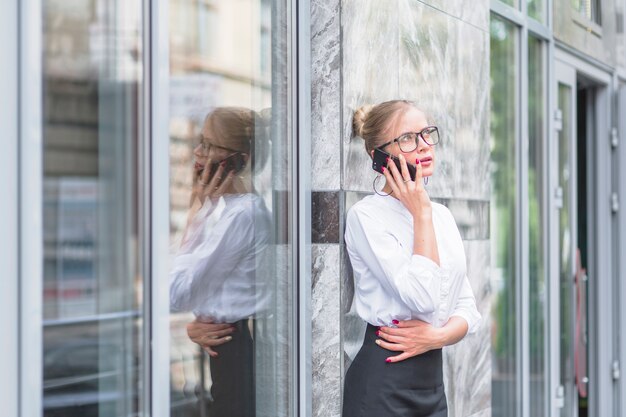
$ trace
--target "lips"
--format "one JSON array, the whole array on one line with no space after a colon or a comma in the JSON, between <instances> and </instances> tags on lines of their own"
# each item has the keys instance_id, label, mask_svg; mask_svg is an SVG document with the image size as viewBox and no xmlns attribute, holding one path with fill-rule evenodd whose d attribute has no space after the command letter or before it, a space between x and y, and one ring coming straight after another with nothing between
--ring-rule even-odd
<instances>
[{"instance_id":1,"label":"lips","mask_svg":"<svg viewBox=\"0 0 626 417\"><path fill-rule=\"evenodd\" d=\"M429 165L432 161L432 157L428 157L426 158L422 159L421 158L420 163L423 164Z\"/></svg>"}]
</instances>

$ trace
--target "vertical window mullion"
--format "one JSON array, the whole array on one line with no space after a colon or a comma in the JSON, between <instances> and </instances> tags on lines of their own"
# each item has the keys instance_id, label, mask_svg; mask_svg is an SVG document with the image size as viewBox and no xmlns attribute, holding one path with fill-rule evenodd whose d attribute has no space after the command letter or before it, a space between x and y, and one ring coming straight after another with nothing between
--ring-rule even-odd
<instances>
[{"instance_id":1,"label":"vertical window mullion","mask_svg":"<svg viewBox=\"0 0 626 417\"><path fill-rule=\"evenodd\" d=\"M528 409L529 371L529 308L528 304L529 276L528 269L529 238L528 227L529 223L528 190L528 112L529 108L528 95L528 29L525 24L519 29L520 37L519 48L520 70L518 83L520 91L518 96L519 114L517 158L518 164L518 225L519 229L518 236L518 263L517 267L518 277L518 309L520 320L518 320L519 343L518 347L520 359L519 366L520 416L529 417Z\"/></svg>"},{"instance_id":2,"label":"vertical window mullion","mask_svg":"<svg viewBox=\"0 0 626 417\"><path fill-rule=\"evenodd\" d=\"M42 23L42 7L41 0L21 0L19 4L19 91L19 160L18 164L19 224L19 356L19 416L36 416L41 414L42 406L42 324L43 252L42 183L43 162L42 153L42 43L41 39Z\"/></svg>"}]
</instances>

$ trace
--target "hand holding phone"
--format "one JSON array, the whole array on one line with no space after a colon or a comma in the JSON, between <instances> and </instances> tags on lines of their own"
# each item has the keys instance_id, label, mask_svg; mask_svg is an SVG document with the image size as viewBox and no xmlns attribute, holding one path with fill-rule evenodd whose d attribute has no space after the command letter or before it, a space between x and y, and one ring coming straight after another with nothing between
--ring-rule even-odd
<instances>
[{"instance_id":1,"label":"hand holding phone","mask_svg":"<svg viewBox=\"0 0 626 417\"><path fill-rule=\"evenodd\" d=\"M402 172L400 161L397 156L393 156L386 152L380 149L376 148L374 152L372 164L372 169L380 173L383 173L382 167L388 167L388 161L393 161L397 168L399 172ZM409 172L411 180L415 182L416 174L416 169L415 165L407 163L407 168Z\"/></svg>"}]
</instances>

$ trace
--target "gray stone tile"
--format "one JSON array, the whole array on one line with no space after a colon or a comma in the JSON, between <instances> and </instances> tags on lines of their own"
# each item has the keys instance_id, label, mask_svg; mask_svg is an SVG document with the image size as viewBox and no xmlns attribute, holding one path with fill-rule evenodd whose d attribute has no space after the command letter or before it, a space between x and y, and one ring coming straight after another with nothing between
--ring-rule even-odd
<instances>
[{"instance_id":1,"label":"gray stone tile","mask_svg":"<svg viewBox=\"0 0 626 417\"><path fill-rule=\"evenodd\" d=\"M343 50L343 100L344 190L371 192L372 182L376 175L371 169L371 162L361 139L351 137L353 111L361 105L397 98L414 100L442 130L442 143L435 148L437 155L437 170L427 185L432 196L445 198L488 199L490 187L489 166L489 36L487 32L415 0L398 0L382 2L366 2L355 0L345 0L343 14L344 44L352 46ZM368 31L369 27L388 28L384 30ZM428 25L419 25L415 22L428 22Z\"/></svg>"},{"instance_id":2,"label":"gray stone tile","mask_svg":"<svg viewBox=\"0 0 626 417\"><path fill-rule=\"evenodd\" d=\"M489 283L489 263L490 245L488 240L465 242L465 248L468 261L468 276L475 295L478 309L482 316L481 326L475 334L466 336L463 340L455 345L444 348L444 376L448 401L450 417L463 417L472 415L491 406L491 376L490 313L491 305Z\"/></svg>"},{"instance_id":3,"label":"gray stone tile","mask_svg":"<svg viewBox=\"0 0 626 417\"><path fill-rule=\"evenodd\" d=\"M339 200L341 193L338 191L314 191L312 194L312 221L311 228L313 244L320 243L339 243L340 225L340 204Z\"/></svg>"},{"instance_id":4,"label":"gray stone tile","mask_svg":"<svg viewBox=\"0 0 626 417\"><path fill-rule=\"evenodd\" d=\"M340 245L312 245L312 376L313 380L312 395L313 416L323 417L340 415L342 384L341 362L340 327L341 318L340 311Z\"/></svg>"},{"instance_id":5,"label":"gray stone tile","mask_svg":"<svg viewBox=\"0 0 626 417\"><path fill-rule=\"evenodd\" d=\"M417 0L420 2L437 9L458 19L475 26L483 30L488 31L489 24L490 2L486 0L477 1L457 0ZM411 2L416 0L407 0Z\"/></svg>"},{"instance_id":6,"label":"gray stone tile","mask_svg":"<svg viewBox=\"0 0 626 417\"><path fill-rule=\"evenodd\" d=\"M343 128L344 179L343 190L360 191L371 191L371 185L376 174L371 168L371 161L365 150L363 141L358 137L352 137L352 123L354 111L364 104L373 104L399 97L399 74L397 70L399 62L398 47L398 18L397 0L384 1L356 0L343 0L342 5L342 34L344 47L342 51L343 63L342 67L343 93Z\"/></svg>"},{"instance_id":7,"label":"gray stone tile","mask_svg":"<svg viewBox=\"0 0 626 417\"><path fill-rule=\"evenodd\" d=\"M427 184L432 196L488 200L490 190L489 163L490 154L489 139L489 34L415 1L401 1L400 39L400 89L406 98L413 100L429 115L429 122L438 126L441 131L441 141L434 149L436 156L436 171ZM426 20L429 25L415 25Z\"/></svg>"},{"instance_id":8,"label":"gray stone tile","mask_svg":"<svg viewBox=\"0 0 626 417\"><path fill-rule=\"evenodd\" d=\"M311 5L311 59L312 63L311 84L311 104L312 158L311 162L312 172L311 183L313 190L336 190L340 189L341 169L341 84L341 54L340 43L341 37L340 14L340 0L312 0Z\"/></svg>"},{"instance_id":9,"label":"gray stone tile","mask_svg":"<svg viewBox=\"0 0 626 417\"><path fill-rule=\"evenodd\" d=\"M444 204L450 210L454 217L462 238L464 241L473 240L485 240L489 239L490 227L490 201L474 200L452 199L435 199L432 200Z\"/></svg>"}]
</instances>

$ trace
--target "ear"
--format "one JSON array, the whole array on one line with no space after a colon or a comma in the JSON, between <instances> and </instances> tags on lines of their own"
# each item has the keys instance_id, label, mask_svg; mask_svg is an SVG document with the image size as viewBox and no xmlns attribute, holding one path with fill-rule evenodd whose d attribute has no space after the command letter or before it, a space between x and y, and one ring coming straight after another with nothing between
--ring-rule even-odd
<instances>
[{"instance_id":1,"label":"ear","mask_svg":"<svg viewBox=\"0 0 626 417\"><path fill-rule=\"evenodd\" d=\"M371 149L370 154L371 159L373 159L374 155L374 150L372 150Z\"/></svg>"}]
</instances>

